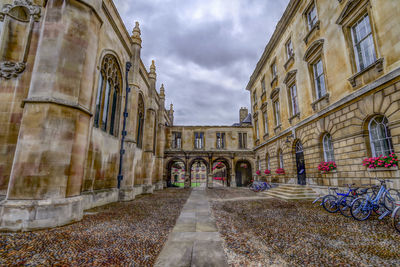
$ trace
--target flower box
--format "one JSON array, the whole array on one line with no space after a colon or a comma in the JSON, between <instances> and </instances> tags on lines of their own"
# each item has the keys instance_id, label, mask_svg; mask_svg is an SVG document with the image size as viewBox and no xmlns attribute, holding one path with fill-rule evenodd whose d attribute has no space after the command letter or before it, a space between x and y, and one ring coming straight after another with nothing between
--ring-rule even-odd
<instances>
[{"instance_id":1,"label":"flower box","mask_svg":"<svg viewBox=\"0 0 400 267\"><path fill-rule=\"evenodd\" d=\"M363 160L363 166L367 166L368 170L373 170L377 169L382 170L386 170L392 168L396 168L395 171L398 167L398 163L399 161L397 156L393 153L389 154L391 155L386 156L380 155L379 157L375 157L367 158Z\"/></svg>"},{"instance_id":2,"label":"flower box","mask_svg":"<svg viewBox=\"0 0 400 267\"><path fill-rule=\"evenodd\" d=\"M265 176L266 175L270 175L271 173L271 171L267 169L267 170L264 171Z\"/></svg>"},{"instance_id":3,"label":"flower box","mask_svg":"<svg viewBox=\"0 0 400 267\"><path fill-rule=\"evenodd\" d=\"M385 167L369 168L366 170L369 172L387 171L397 171L399 170L398 166L392 166L394 167L385 168Z\"/></svg>"},{"instance_id":4,"label":"flower box","mask_svg":"<svg viewBox=\"0 0 400 267\"><path fill-rule=\"evenodd\" d=\"M329 172L331 172L335 170L336 170L337 166L335 162L331 161L327 162L321 162L318 166L318 170L322 171L320 172L324 174L325 174Z\"/></svg>"},{"instance_id":5,"label":"flower box","mask_svg":"<svg viewBox=\"0 0 400 267\"><path fill-rule=\"evenodd\" d=\"M278 175L282 175L285 174L285 170L282 168L277 168L279 169L275 169L277 170L275 171Z\"/></svg>"}]
</instances>

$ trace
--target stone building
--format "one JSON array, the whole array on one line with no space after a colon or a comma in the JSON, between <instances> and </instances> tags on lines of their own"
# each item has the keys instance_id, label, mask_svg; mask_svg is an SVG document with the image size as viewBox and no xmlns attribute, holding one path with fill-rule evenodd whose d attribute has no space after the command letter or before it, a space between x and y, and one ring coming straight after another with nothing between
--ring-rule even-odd
<instances>
[{"instance_id":1,"label":"stone building","mask_svg":"<svg viewBox=\"0 0 400 267\"><path fill-rule=\"evenodd\" d=\"M138 22L130 35L127 31L112 1L108 0L72 0L68 1L42 0L1 0L0 5L0 92L1 96L0 169L0 229L25 230L63 225L82 218L83 210L119 200L124 201L134 199L135 195L163 188L165 128L173 123L173 110L165 110L165 91L163 86L156 91L156 68L153 60L149 71L141 59L142 40Z\"/></svg>"},{"instance_id":2,"label":"stone building","mask_svg":"<svg viewBox=\"0 0 400 267\"><path fill-rule=\"evenodd\" d=\"M224 185L229 186L240 186L248 184L255 174L255 164L253 146L253 138L251 116L246 108L241 108L239 115L239 123L236 123L232 126L179 126L175 125L166 128L166 145L164 153L164 179L168 185L173 177L172 172L173 166L179 163L185 171L185 178L186 186L190 186L191 181L195 182L193 175L193 168L198 166L198 168L205 166L207 171L207 186L212 186L213 178L220 177L221 172L226 180ZM215 166L221 163L221 168Z\"/></svg>"},{"instance_id":3,"label":"stone building","mask_svg":"<svg viewBox=\"0 0 400 267\"><path fill-rule=\"evenodd\" d=\"M400 153L400 27L400 6L398 1L362 0L291 0L255 68L246 89L250 92L254 122L255 153L260 170L270 169L272 174L266 178L279 183L308 184L316 188L331 185L342 185L351 183L366 184L373 182L372 177L393 179L392 187L400 189L400 177L398 168L380 168L368 169L363 164L363 159L369 157L386 156L393 152ZM322 162L336 161L337 169L325 174L318 170L318 165ZM274 171L282 167L286 173L279 175Z\"/></svg>"}]
</instances>

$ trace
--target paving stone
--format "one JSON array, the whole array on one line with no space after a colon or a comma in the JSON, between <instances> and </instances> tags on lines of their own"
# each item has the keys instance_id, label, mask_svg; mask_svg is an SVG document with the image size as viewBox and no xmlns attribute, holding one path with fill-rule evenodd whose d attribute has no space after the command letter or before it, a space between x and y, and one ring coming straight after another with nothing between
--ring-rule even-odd
<instances>
[{"instance_id":1,"label":"paving stone","mask_svg":"<svg viewBox=\"0 0 400 267\"><path fill-rule=\"evenodd\" d=\"M192 258L192 262L191 266L196 267L223 267L228 266L224 252L223 246L222 245L222 241L196 241L193 247Z\"/></svg>"},{"instance_id":2,"label":"paving stone","mask_svg":"<svg viewBox=\"0 0 400 267\"><path fill-rule=\"evenodd\" d=\"M192 256L192 248L194 242L188 241L177 241L173 242L167 242L161 252L155 265L157 267L165 267L169 266L174 267L184 267L191 266Z\"/></svg>"}]
</instances>

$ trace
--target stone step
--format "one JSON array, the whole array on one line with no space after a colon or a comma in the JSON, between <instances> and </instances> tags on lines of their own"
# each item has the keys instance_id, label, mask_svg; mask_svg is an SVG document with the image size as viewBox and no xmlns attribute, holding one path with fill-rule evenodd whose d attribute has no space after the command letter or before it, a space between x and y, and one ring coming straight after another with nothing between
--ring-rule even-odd
<instances>
[{"instance_id":1,"label":"stone step","mask_svg":"<svg viewBox=\"0 0 400 267\"><path fill-rule=\"evenodd\" d=\"M317 195L312 188L302 185L297 185L283 184L263 192L266 195L287 200L306 199L314 199L318 196Z\"/></svg>"}]
</instances>

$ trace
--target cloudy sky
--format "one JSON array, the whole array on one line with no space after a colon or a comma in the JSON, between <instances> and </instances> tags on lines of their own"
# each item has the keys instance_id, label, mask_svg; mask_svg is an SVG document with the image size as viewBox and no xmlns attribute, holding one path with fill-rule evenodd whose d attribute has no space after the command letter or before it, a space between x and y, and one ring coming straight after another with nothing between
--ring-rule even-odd
<instances>
[{"instance_id":1,"label":"cloudy sky","mask_svg":"<svg viewBox=\"0 0 400 267\"><path fill-rule=\"evenodd\" d=\"M174 104L176 125L230 125L238 121L240 107L250 107L250 97L245 88L250 77L289 0L114 0L128 31L132 31L135 21L139 21L142 34L142 59L145 65L149 66L153 58L156 62L157 72L157 89L164 83L167 97L165 105Z\"/></svg>"}]
</instances>

